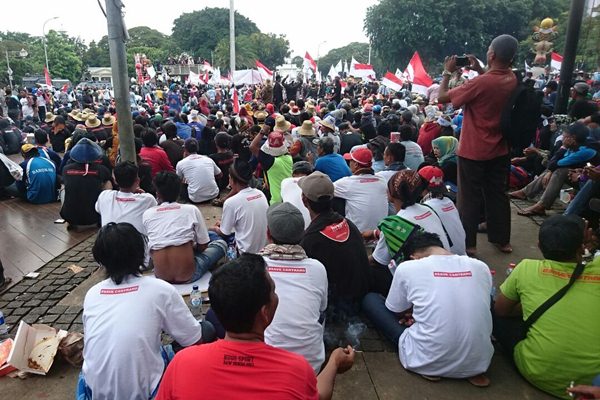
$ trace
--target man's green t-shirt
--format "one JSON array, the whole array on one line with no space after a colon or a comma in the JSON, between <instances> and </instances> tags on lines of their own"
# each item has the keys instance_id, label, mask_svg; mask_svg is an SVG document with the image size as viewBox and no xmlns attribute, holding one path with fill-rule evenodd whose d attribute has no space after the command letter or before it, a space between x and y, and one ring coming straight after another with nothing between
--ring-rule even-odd
<instances>
[{"instance_id":1,"label":"man's green t-shirt","mask_svg":"<svg viewBox=\"0 0 600 400\"><path fill-rule=\"evenodd\" d=\"M282 201L281 194L281 184L282 180L292 176L292 168L293 162L292 157L288 154L280 156L276 157L275 156L273 164L267 171L268 182L271 195L270 204L278 203Z\"/></svg>"},{"instance_id":2,"label":"man's green t-shirt","mask_svg":"<svg viewBox=\"0 0 600 400\"><path fill-rule=\"evenodd\" d=\"M565 296L543 314L530 328L527 338L517 344L514 351L514 360L521 374L529 381L540 389L560 398L569 399L565 391L571 382L589 385L594 377L600 373L600 257L587 265L582 275L569 290ZM500 287L502 294L511 300L521 302L524 320L568 282L575 267L575 263L567 263L548 260L532 260L526 259L519 263L512 273Z\"/></svg>"}]
</instances>

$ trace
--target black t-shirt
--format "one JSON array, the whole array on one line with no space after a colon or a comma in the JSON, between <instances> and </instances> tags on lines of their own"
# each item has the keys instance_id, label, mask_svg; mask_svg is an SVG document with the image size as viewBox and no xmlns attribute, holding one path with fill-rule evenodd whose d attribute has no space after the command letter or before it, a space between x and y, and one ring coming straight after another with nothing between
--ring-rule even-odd
<instances>
[{"instance_id":1,"label":"black t-shirt","mask_svg":"<svg viewBox=\"0 0 600 400\"><path fill-rule=\"evenodd\" d=\"M343 155L344 154L349 153L352 148L357 145L362 145L362 136L358 133L341 133L340 136L340 149L339 153Z\"/></svg>"},{"instance_id":2,"label":"black t-shirt","mask_svg":"<svg viewBox=\"0 0 600 400\"><path fill-rule=\"evenodd\" d=\"M8 96L5 101L6 103L7 109L12 110L16 110L20 109L21 106L19 101L13 97L12 96Z\"/></svg>"},{"instance_id":3,"label":"black t-shirt","mask_svg":"<svg viewBox=\"0 0 600 400\"><path fill-rule=\"evenodd\" d=\"M230 151L223 153L214 153L209 156L218 166L222 173L222 177L219 179L217 179L217 183L220 190L224 189L228 186L229 180L229 169L234 160L234 154Z\"/></svg>"},{"instance_id":4,"label":"black t-shirt","mask_svg":"<svg viewBox=\"0 0 600 400\"><path fill-rule=\"evenodd\" d=\"M111 179L111 174L109 170L99 163L87 164L86 170L86 164L70 163L63 170L62 177L65 188L64 202L60 212L61 217L66 220L69 224L76 225L90 225L100 222L100 216L95 210L95 204L102 189L104 184Z\"/></svg>"},{"instance_id":5,"label":"black t-shirt","mask_svg":"<svg viewBox=\"0 0 600 400\"><path fill-rule=\"evenodd\" d=\"M55 152L65 152L65 140L71 136L69 132L65 127L63 129L55 133L49 133L49 137L52 147Z\"/></svg>"},{"instance_id":6,"label":"black t-shirt","mask_svg":"<svg viewBox=\"0 0 600 400\"><path fill-rule=\"evenodd\" d=\"M585 118L593 114L598 111L598 106L593 102L586 99L578 99L573 103L569 112L569 115L573 118L577 120Z\"/></svg>"}]
</instances>

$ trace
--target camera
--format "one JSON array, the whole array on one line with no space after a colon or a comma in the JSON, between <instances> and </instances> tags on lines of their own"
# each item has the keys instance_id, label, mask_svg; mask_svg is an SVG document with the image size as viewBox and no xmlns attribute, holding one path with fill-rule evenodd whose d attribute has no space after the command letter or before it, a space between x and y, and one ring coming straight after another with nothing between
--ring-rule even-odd
<instances>
[{"instance_id":1,"label":"camera","mask_svg":"<svg viewBox=\"0 0 600 400\"><path fill-rule=\"evenodd\" d=\"M460 56L456 56L455 60L456 62L456 66L459 67L463 67L470 66L470 61L468 56L464 55Z\"/></svg>"}]
</instances>

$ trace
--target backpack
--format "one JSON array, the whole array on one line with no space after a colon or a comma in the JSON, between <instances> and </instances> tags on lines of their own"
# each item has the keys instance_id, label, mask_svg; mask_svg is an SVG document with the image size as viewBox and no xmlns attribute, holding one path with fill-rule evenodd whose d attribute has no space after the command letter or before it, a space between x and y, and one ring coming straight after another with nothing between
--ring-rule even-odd
<instances>
[{"instance_id":1,"label":"backpack","mask_svg":"<svg viewBox=\"0 0 600 400\"><path fill-rule=\"evenodd\" d=\"M378 228L383 234L389 253L396 264L397 265L404 260L403 252L402 251L405 244L414 233L423 229L420 226L409 221L397 215L393 215L385 218L379 223Z\"/></svg>"},{"instance_id":2,"label":"backpack","mask_svg":"<svg viewBox=\"0 0 600 400\"><path fill-rule=\"evenodd\" d=\"M540 118L543 99L543 93L532 86L525 83L519 73L515 73L518 82L507 103L502 111L500 125L502 134L509 144L513 152L520 153L532 143Z\"/></svg>"}]
</instances>

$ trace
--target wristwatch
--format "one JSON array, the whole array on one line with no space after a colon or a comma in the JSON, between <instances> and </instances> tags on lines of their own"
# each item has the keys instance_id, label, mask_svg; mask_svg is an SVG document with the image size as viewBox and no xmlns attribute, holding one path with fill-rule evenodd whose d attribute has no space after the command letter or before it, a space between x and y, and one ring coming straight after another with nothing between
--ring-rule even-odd
<instances>
[{"instance_id":1,"label":"wristwatch","mask_svg":"<svg viewBox=\"0 0 600 400\"><path fill-rule=\"evenodd\" d=\"M445 70L442 72L442 76L446 76L451 77L452 75L452 73L450 71L446 70Z\"/></svg>"}]
</instances>

